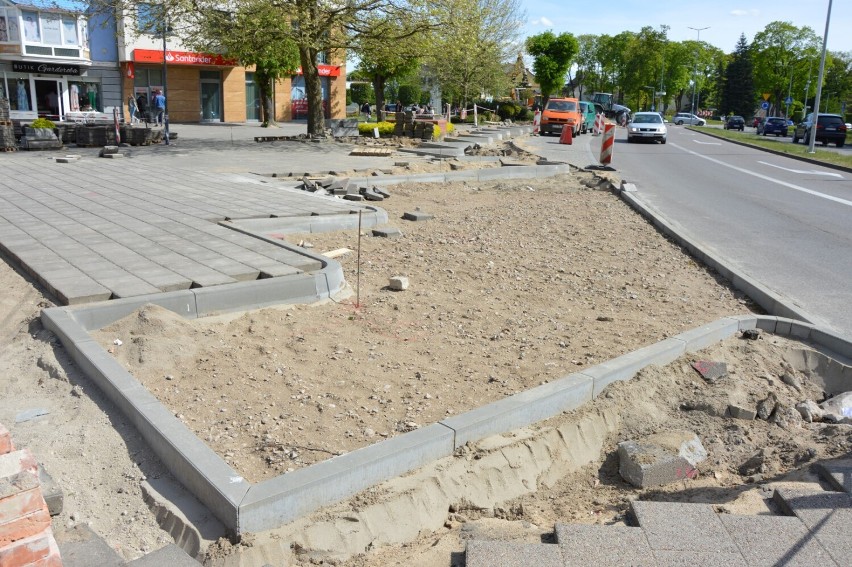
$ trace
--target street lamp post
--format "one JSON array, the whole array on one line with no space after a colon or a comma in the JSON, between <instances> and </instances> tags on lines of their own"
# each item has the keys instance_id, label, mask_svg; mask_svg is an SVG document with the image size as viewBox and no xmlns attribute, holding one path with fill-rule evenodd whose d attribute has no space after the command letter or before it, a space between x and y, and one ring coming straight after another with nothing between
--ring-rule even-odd
<instances>
[{"instance_id":1,"label":"street lamp post","mask_svg":"<svg viewBox=\"0 0 852 567\"><path fill-rule=\"evenodd\" d=\"M697 82L696 78L698 57L697 51L696 51L694 68L693 73L693 85L692 106L691 111L694 115L696 111L696 94ZM699 28L688 26L688 28L693 30L697 32L697 42L700 43L700 32L710 28L710 26Z\"/></svg>"},{"instance_id":2,"label":"street lamp post","mask_svg":"<svg viewBox=\"0 0 852 567\"><path fill-rule=\"evenodd\" d=\"M163 45L163 66L162 70L163 76L163 95L165 98L163 116L164 131L163 140L166 145L170 145L169 119L168 116L168 100L169 102L167 83L167 43L168 21L168 16L164 3L162 16L163 24L163 33L162 37Z\"/></svg>"},{"instance_id":3,"label":"street lamp post","mask_svg":"<svg viewBox=\"0 0 852 567\"><path fill-rule=\"evenodd\" d=\"M816 133L819 115L820 103L825 66L827 41L830 23L830 19L832 6L832 0L829 0L822 49L820 65L818 74L816 95L814 107L813 120L809 135L809 146L808 153L815 154L815 143Z\"/></svg>"}]
</instances>

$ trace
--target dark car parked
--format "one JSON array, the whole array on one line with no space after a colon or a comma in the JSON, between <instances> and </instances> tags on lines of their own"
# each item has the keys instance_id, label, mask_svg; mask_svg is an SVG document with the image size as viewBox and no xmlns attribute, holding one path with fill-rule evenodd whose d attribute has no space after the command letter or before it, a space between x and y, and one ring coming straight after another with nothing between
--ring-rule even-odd
<instances>
[{"instance_id":1,"label":"dark car parked","mask_svg":"<svg viewBox=\"0 0 852 567\"><path fill-rule=\"evenodd\" d=\"M745 121L743 117L735 115L727 118L723 127L728 130L737 130L744 131Z\"/></svg>"},{"instance_id":2,"label":"dark car parked","mask_svg":"<svg viewBox=\"0 0 852 567\"><path fill-rule=\"evenodd\" d=\"M836 114L820 114L816 126L816 142L821 142L824 146L829 143L833 143L839 148L844 146L846 138L847 128L842 117ZM812 129L814 117L812 112L805 117L805 120L796 125L793 135L792 142L797 143L801 138L805 143L809 143L810 135Z\"/></svg>"},{"instance_id":3,"label":"dark car parked","mask_svg":"<svg viewBox=\"0 0 852 567\"><path fill-rule=\"evenodd\" d=\"M773 134L777 136L788 136L788 130L786 119L779 117L770 117L763 120L761 120L757 127L757 134L765 136L769 134Z\"/></svg>"}]
</instances>

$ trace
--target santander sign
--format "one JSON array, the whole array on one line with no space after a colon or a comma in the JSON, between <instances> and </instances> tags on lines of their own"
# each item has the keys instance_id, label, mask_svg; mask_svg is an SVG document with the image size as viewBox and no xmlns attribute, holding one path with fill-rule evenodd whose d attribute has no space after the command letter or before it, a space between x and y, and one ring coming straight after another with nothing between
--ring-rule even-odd
<instances>
[{"instance_id":1,"label":"santander sign","mask_svg":"<svg viewBox=\"0 0 852 567\"><path fill-rule=\"evenodd\" d=\"M167 50L165 53L165 62L169 64L182 65L200 65L223 66L238 66L238 61L234 59L227 59L219 54L176 51ZM164 57L162 50L133 49L133 59L136 62L151 63L163 63Z\"/></svg>"}]
</instances>

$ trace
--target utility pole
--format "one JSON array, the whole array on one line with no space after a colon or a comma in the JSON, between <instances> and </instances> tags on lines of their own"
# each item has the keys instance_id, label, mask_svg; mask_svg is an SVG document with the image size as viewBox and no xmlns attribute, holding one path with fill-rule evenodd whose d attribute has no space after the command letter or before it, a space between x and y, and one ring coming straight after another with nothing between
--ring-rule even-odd
<instances>
[{"instance_id":1,"label":"utility pole","mask_svg":"<svg viewBox=\"0 0 852 567\"><path fill-rule=\"evenodd\" d=\"M828 37L832 4L832 0L829 0L822 49L820 65L818 74L816 95L814 107L813 120L811 127L809 139L809 146L808 153L813 154L815 153L816 132L818 123L820 103L825 66L827 41Z\"/></svg>"},{"instance_id":2,"label":"utility pole","mask_svg":"<svg viewBox=\"0 0 852 567\"><path fill-rule=\"evenodd\" d=\"M696 95L697 81L696 76L697 72L698 56L697 49L695 55L695 60L693 72L693 85L692 106L691 111L694 115L696 111ZM693 30L697 32L697 42L700 43L700 35L701 31L705 30L710 28L710 26L699 28L688 26L688 28Z\"/></svg>"}]
</instances>

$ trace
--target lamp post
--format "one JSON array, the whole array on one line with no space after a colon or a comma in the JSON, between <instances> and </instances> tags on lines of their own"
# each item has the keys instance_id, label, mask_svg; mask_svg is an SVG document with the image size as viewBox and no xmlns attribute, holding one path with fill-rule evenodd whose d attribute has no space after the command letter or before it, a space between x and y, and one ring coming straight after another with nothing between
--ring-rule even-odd
<instances>
[{"instance_id":1,"label":"lamp post","mask_svg":"<svg viewBox=\"0 0 852 567\"><path fill-rule=\"evenodd\" d=\"M813 120L809 135L809 146L808 153L813 154L815 153L816 132L818 123L820 103L825 66L827 41L830 23L830 19L832 6L832 0L829 0L822 49L820 65L818 74L816 95L814 107Z\"/></svg>"},{"instance_id":2,"label":"lamp post","mask_svg":"<svg viewBox=\"0 0 852 567\"><path fill-rule=\"evenodd\" d=\"M648 85L642 87L648 89L651 91L652 103L652 110L656 112L656 102L655 87L653 86L646 86Z\"/></svg>"},{"instance_id":3,"label":"lamp post","mask_svg":"<svg viewBox=\"0 0 852 567\"><path fill-rule=\"evenodd\" d=\"M696 97L697 79L696 81L697 65L698 55L696 50L695 63L693 73L693 87L692 106L691 111L694 115L696 111ZM697 42L700 43L700 32L710 28L710 26L699 28L688 26L688 28L693 30L697 32Z\"/></svg>"},{"instance_id":4,"label":"lamp post","mask_svg":"<svg viewBox=\"0 0 852 567\"><path fill-rule=\"evenodd\" d=\"M164 130L164 134L163 138L165 145L170 145L168 109L167 74L167 45L168 19L168 14L164 3L162 8L163 36L162 34L163 46L163 67L162 71L163 75L163 95L165 99L163 116Z\"/></svg>"}]
</instances>

